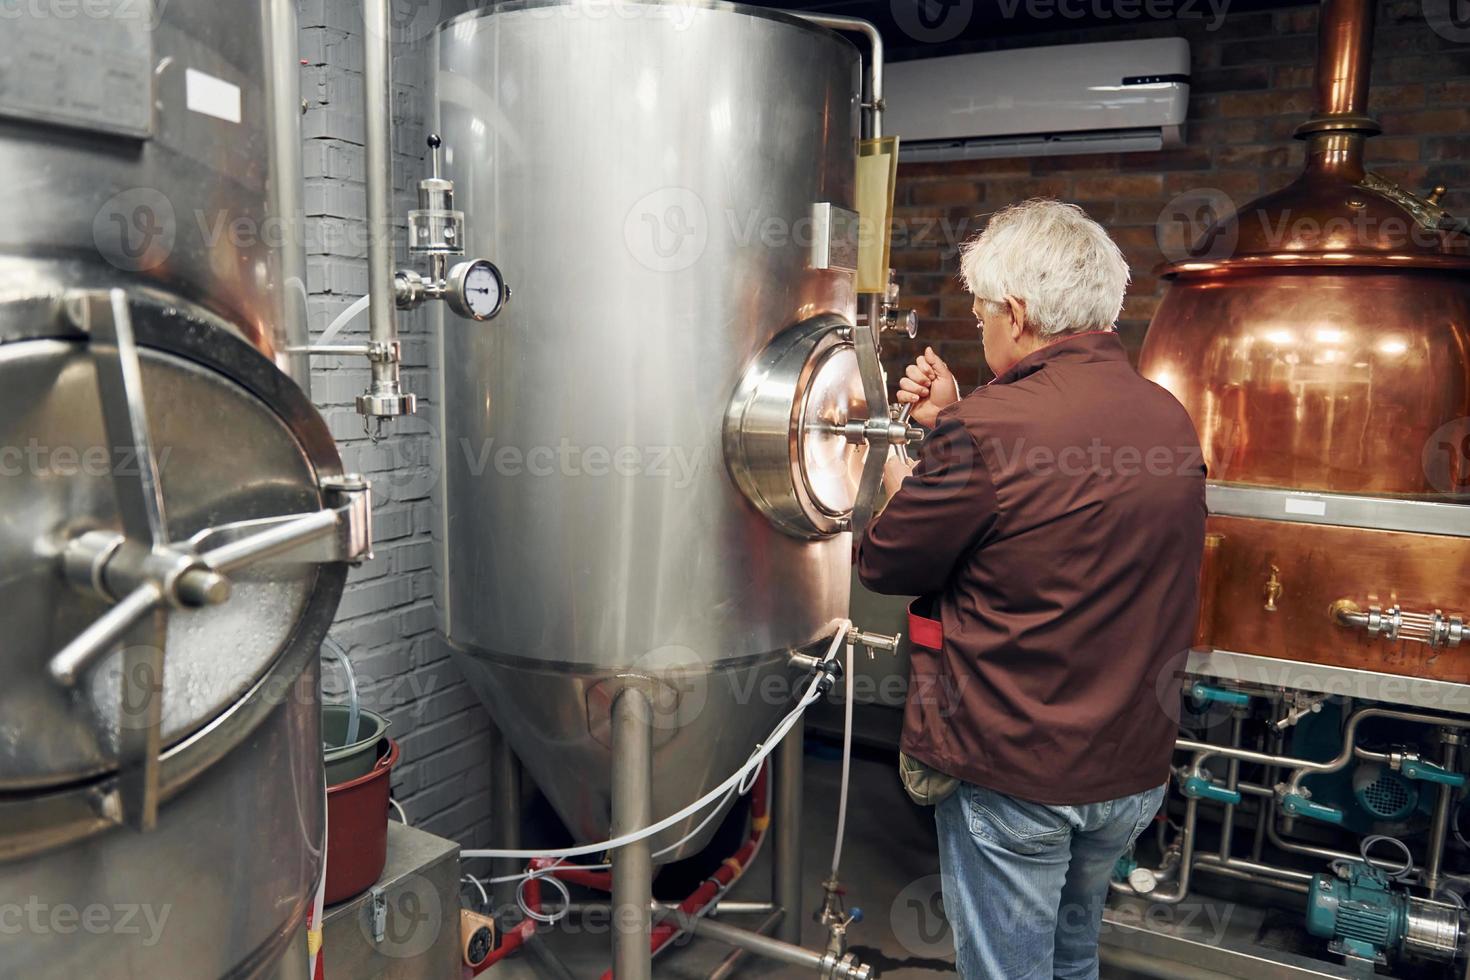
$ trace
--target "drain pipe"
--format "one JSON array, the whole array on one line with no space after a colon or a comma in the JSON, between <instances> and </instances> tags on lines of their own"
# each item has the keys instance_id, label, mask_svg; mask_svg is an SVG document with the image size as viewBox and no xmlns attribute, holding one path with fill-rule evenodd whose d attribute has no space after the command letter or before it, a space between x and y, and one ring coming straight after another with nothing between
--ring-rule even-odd
<instances>
[{"instance_id":1,"label":"drain pipe","mask_svg":"<svg viewBox=\"0 0 1470 980\"><path fill-rule=\"evenodd\" d=\"M391 0L364 0L364 57L366 208L368 238L369 308L370 343L367 353L371 369L370 387L356 399L356 408L365 421L376 419L379 433L386 419L416 412L416 396L401 389L400 378L401 347L398 335L394 283L392 154L391 149Z\"/></svg>"}]
</instances>

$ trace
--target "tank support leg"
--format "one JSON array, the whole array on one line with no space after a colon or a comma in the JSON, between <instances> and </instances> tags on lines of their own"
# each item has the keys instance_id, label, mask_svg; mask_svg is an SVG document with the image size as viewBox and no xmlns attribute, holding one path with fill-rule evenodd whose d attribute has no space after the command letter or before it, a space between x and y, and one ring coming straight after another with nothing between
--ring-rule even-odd
<instances>
[{"instance_id":1,"label":"tank support leg","mask_svg":"<svg viewBox=\"0 0 1470 980\"><path fill-rule=\"evenodd\" d=\"M802 867L801 824L803 781L804 720L798 720L775 752L775 778L773 799L774 845L772 878L774 902L784 913L775 930L775 938L790 944L800 944L802 924Z\"/></svg>"},{"instance_id":2,"label":"tank support leg","mask_svg":"<svg viewBox=\"0 0 1470 980\"><path fill-rule=\"evenodd\" d=\"M521 847L520 765L505 736L492 722L490 729L491 740L490 751L490 789L492 796L492 813L498 816L497 825L492 828L493 836L492 846L498 849L515 850ZM495 912L508 911L516 907L516 882L508 881L492 885L492 902ZM516 874L525 863L516 859L494 859L491 864L491 877L506 877Z\"/></svg>"},{"instance_id":3,"label":"tank support leg","mask_svg":"<svg viewBox=\"0 0 1470 980\"><path fill-rule=\"evenodd\" d=\"M612 709L613 782L611 831L614 837L643 828L652 822L652 744L651 707L645 692L630 685L617 696ZM650 942L653 862L651 838L618 848L612 855L613 973L616 980L651 980Z\"/></svg>"}]
</instances>

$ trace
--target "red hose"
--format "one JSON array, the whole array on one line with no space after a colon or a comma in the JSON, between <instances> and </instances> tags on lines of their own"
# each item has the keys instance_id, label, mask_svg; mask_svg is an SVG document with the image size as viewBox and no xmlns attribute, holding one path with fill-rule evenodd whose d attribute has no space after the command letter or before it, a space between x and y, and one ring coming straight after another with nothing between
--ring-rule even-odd
<instances>
[{"instance_id":1,"label":"red hose","mask_svg":"<svg viewBox=\"0 0 1470 980\"><path fill-rule=\"evenodd\" d=\"M675 912L650 932L651 955L656 955L678 938L684 931L678 922L697 916L723 891L740 877L763 840L770 822L768 807L768 767L763 764L751 792L750 836L734 855L725 859L715 873L680 904ZM528 870L554 869L551 873L560 880L604 891L611 891L611 872L594 871L559 864L553 859L539 858L530 862ZM501 937L501 942L478 969L464 968L468 977L477 976L522 946L536 931L536 921L529 917ZM525 896L528 907L540 912L540 884L534 877L526 885ZM602 980L612 980L612 970L603 973Z\"/></svg>"}]
</instances>

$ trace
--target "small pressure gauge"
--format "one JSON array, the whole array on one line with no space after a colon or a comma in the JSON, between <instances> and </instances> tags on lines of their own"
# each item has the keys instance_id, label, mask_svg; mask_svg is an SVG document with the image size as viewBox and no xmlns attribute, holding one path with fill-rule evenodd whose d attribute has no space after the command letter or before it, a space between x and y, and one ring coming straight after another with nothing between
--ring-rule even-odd
<instances>
[{"instance_id":1,"label":"small pressure gauge","mask_svg":"<svg viewBox=\"0 0 1470 980\"><path fill-rule=\"evenodd\" d=\"M449 273L445 298L450 308L458 315L478 321L486 321L496 316L509 298L510 291L499 269L487 259L477 259L455 265Z\"/></svg>"}]
</instances>

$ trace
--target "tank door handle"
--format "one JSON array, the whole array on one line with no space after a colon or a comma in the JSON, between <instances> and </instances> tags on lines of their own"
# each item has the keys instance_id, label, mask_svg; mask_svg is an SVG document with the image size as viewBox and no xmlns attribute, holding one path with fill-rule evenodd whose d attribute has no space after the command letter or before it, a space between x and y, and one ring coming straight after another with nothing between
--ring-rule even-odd
<instances>
[{"instance_id":1,"label":"tank door handle","mask_svg":"<svg viewBox=\"0 0 1470 980\"><path fill-rule=\"evenodd\" d=\"M1341 628L1361 630L1371 637L1380 636L1391 642L1406 641L1423 643L1433 647L1457 647L1463 640L1465 631L1462 617L1445 613L1438 609L1428 612L1406 611L1396 604L1386 609L1371 604L1365 609L1351 599L1341 598L1329 606L1329 617Z\"/></svg>"}]
</instances>

